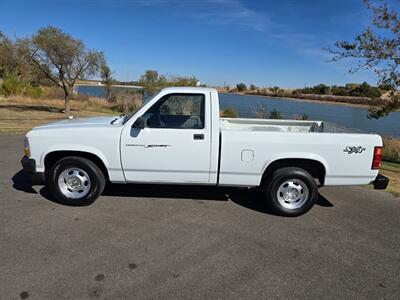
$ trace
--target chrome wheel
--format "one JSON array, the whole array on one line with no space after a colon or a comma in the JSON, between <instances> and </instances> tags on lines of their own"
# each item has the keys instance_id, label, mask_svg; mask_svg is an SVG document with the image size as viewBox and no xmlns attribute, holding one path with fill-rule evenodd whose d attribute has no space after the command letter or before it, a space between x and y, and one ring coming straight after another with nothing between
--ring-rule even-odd
<instances>
[{"instance_id":1,"label":"chrome wheel","mask_svg":"<svg viewBox=\"0 0 400 300\"><path fill-rule=\"evenodd\" d=\"M287 209L297 209L304 205L307 200L309 196L309 190L306 184L302 181L298 179L290 179L281 184L277 192L277 197L279 204L283 207Z\"/></svg>"},{"instance_id":2,"label":"chrome wheel","mask_svg":"<svg viewBox=\"0 0 400 300\"><path fill-rule=\"evenodd\" d=\"M83 197L88 194L90 189L91 185L90 179L87 173L83 170L79 168L69 168L62 172L59 176L58 180L58 184L59 188L63 195L69 198L78 199Z\"/></svg>"}]
</instances>

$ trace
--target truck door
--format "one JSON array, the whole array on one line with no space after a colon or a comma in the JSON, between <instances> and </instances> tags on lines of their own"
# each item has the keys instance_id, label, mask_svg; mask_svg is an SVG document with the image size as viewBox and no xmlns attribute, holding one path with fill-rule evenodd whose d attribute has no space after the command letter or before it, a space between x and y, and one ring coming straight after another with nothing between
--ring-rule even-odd
<instances>
[{"instance_id":1,"label":"truck door","mask_svg":"<svg viewBox=\"0 0 400 300\"><path fill-rule=\"evenodd\" d=\"M123 130L121 138L121 159L125 177L128 182L204 183L208 183L210 179L211 132L210 115L210 93L175 93L164 95L145 112L136 122L140 121L143 128L137 128L137 125L127 126Z\"/></svg>"}]
</instances>

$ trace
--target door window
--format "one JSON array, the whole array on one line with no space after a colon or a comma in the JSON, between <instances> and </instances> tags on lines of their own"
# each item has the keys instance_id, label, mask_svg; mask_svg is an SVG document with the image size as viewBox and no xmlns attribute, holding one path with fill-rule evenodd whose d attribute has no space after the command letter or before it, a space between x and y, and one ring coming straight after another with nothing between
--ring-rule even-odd
<instances>
[{"instance_id":1,"label":"door window","mask_svg":"<svg viewBox=\"0 0 400 300\"><path fill-rule=\"evenodd\" d=\"M170 94L165 96L150 108L142 117L145 122L145 126L149 128L161 128L184 129L204 129L205 99L204 94Z\"/></svg>"}]
</instances>

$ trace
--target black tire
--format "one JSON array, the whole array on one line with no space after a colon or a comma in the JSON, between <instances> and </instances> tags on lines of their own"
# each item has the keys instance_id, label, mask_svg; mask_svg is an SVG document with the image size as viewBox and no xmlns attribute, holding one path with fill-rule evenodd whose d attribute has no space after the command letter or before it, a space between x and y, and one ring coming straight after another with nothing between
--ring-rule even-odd
<instances>
[{"instance_id":1,"label":"black tire","mask_svg":"<svg viewBox=\"0 0 400 300\"><path fill-rule=\"evenodd\" d=\"M95 163L85 158L72 156L63 158L58 161L52 166L47 175L48 180L47 185L54 198L60 203L73 206L84 206L92 203L100 196L104 189L105 185L105 177L103 173ZM69 196L62 192L58 183L60 175L65 171L74 168L82 170L85 172L89 179L90 185L86 192L82 197L76 198L69 197Z\"/></svg>"},{"instance_id":2,"label":"black tire","mask_svg":"<svg viewBox=\"0 0 400 300\"><path fill-rule=\"evenodd\" d=\"M313 177L308 172L303 169L294 167L287 167L276 170L265 188L264 194L268 204L273 211L275 213L282 216L295 217L303 214L310 210L316 202L318 195L318 187ZM296 202L285 201L282 193L278 194L278 190L281 191L281 185L284 189L287 182L291 182L290 185L297 185L299 190L295 190L295 195L299 195L300 200ZM304 183L307 188L302 189ZM299 204L299 208L295 206Z\"/></svg>"}]
</instances>

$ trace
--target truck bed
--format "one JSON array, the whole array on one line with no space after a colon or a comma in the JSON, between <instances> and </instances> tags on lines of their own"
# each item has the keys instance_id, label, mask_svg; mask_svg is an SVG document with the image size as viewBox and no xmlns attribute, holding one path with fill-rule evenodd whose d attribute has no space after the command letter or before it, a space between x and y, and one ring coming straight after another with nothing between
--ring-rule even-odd
<instances>
[{"instance_id":1,"label":"truck bed","mask_svg":"<svg viewBox=\"0 0 400 300\"><path fill-rule=\"evenodd\" d=\"M265 169L270 163L281 160L304 158L321 162L326 170L324 185L348 185L367 184L373 181L378 174L378 170L372 170L370 163L375 148L370 145L381 145L381 138L374 134L362 134L333 124L320 121L249 119L235 119L221 118L220 123L221 153L219 184L224 185L235 185L256 186L260 184L260 179ZM360 152L350 154L345 149L350 148L360 148Z\"/></svg>"},{"instance_id":2,"label":"truck bed","mask_svg":"<svg viewBox=\"0 0 400 300\"><path fill-rule=\"evenodd\" d=\"M220 118L220 130L237 131L254 131L277 132L299 132L304 133L308 132L319 133L364 133L360 131L343 127L332 123L320 121L286 120L260 119L252 119L230 118Z\"/></svg>"}]
</instances>

